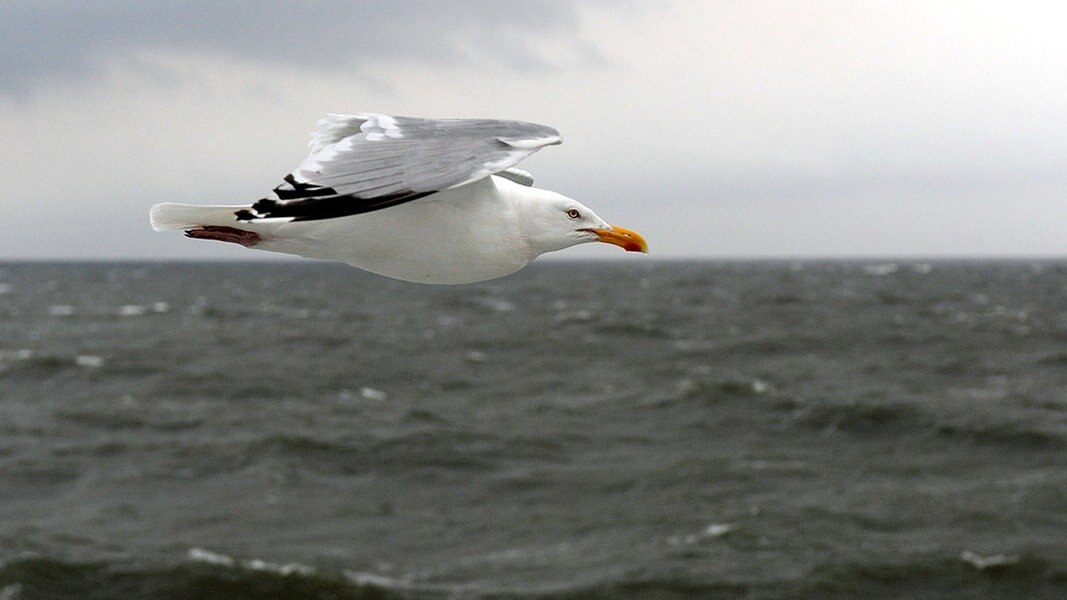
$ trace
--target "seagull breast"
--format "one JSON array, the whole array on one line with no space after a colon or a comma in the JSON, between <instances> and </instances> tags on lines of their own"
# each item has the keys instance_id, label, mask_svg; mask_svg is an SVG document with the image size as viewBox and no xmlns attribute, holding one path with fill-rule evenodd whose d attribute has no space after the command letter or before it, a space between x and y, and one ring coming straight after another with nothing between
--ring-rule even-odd
<instances>
[{"instance_id":1,"label":"seagull breast","mask_svg":"<svg viewBox=\"0 0 1067 600\"><path fill-rule=\"evenodd\" d=\"M539 254L528 243L513 197L513 193L521 193L522 186L490 177L465 185L440 192L416 202L405 203L383 210L357 215L316 221L267 224L261 234L261 249L343 262L374 273L412 282L434 284L462 284L503 277L521 269Z\"/></svg>"}]
</instances>

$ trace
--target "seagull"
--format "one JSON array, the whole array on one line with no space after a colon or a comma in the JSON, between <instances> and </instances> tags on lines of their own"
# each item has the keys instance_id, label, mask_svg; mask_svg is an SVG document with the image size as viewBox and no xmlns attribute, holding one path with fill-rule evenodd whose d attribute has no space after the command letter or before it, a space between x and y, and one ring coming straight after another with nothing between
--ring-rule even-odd
<instances>
[{"instance_id":1,"label":"seagull","mask_svg":"<svg viewBox=\"0 0 1067 600\"><path fill-rule=\"evenodd\" d=\"M583 204L556 192L533 187L533 176L514 166L543 147L562 143L560 133L551 127L521 121L478 119L430 119L363 113L354 115L331 114L319 121L311 136L309 156L265 197L248 205L200 205L165 202L151 207L150 218L154 230L183 230L188 238L229 242L255 249L337 261L390 278L426 284L466 284L498 278L517 272L541 254L589 242L600 242L647 254L647 243L637 232L609 224Z\"/></svg>"}]
</instances>

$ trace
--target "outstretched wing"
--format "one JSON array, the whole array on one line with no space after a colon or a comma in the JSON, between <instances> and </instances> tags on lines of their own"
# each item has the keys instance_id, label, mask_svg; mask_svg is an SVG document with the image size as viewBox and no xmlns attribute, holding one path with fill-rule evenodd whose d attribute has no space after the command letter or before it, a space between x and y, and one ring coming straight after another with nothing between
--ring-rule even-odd
<instances>
[{"instance_id":1,"label":"outstretched wing","mask_svg":"<svg viewBox=\"0 0 1067 600\"><path fill-rule=\"evenodd\" d=\"M238 212L238 220L279 219L307 221L365 213L421 198L439 191L463 185L506 170L543 147L561 143L560 134L552 127L517 121L470 119L425 119L372 114L330 115L318 123L318 128L312 135L310 156L275 189L272 196L257 201L251 209Z\"/></svg>"}]
</instances>

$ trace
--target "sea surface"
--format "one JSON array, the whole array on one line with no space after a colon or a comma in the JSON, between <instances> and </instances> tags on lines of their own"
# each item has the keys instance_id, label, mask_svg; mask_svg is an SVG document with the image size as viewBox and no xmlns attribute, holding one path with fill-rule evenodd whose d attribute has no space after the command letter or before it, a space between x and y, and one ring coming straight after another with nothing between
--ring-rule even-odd
<instances>
[{"instance_id":1,"label":"sea surface","mask_svg":"<svg viewBox=\"0 0 1067 600\"><path fill-rule=\"evenodd\" d=\"M0 263L0 600L51 598L483 598L510 599L647 598L1067 598L1067 261L674 262L631 260L614 262L542 262L504 280L462 287L419 287L327 263Z\"/></svg>"}]
</instances>

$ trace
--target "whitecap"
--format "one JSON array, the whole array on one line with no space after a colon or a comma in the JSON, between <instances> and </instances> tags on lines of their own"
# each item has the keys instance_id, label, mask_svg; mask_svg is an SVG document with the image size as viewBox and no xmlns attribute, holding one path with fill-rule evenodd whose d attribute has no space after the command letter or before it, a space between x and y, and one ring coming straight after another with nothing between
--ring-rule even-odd
<instances>
[{"instance_id":1,"label":"whitecap","mask_svg":"<svg viewBox=\"0 0 1067 600\"><path fill-rule=\"evenodd\" d=\"M169 304L166 302L155 302L152 306L152 311L156 313L164 313L169 312L170 308Z\"/></svg>"},{"instance_id":2,"label":"whitecap","mask_svg":"<svg viewBox=\"0 0 1067 600\"><path fill-rule=\"evenodd\" d=\"M194 546L188 552L188 560L219 566L228 567L238 566L249 570L275 573L285 576L293 574L304 575L311 575L315 573L315 568L298 563L288 563L284 564L274 563L258 559L253 559L238 561L232 557Z\"/></svg>"},{"instance_id":3,"label":"whitecap","mask_svg":"<svg viewBox=\"0 0 1067 600\"><path fill-rule=\"evenodd\" d=\"M557 323L582 322L592 321L594 317L593 313L587 310L578 310L557 314L555 319Z\"/></svg>"},{"instance_id":4,"label":"whitecap","mask_svg":"<svg viewBox=\"0 0 1067 600\"><path fill-rule=\"evenodd\" d=\"M206 563L221 566L233 567L237 562L231 557L197 547L189 549L188 558L193 561Z\"/></svg>"},{"instance_id":5,"label":"whitecap","mask_svg":"<svg viewBox=\"0 0 1067 600\"><path fill-rule=\"evenodd\" d=\"M360 586L371 585L388 589L410 589L411 586L409 582L371 573L346 570L344 574L349 580Z\"/></svg>"},{"instance_id":6,"label":"whitecap","mask_svg":"<svg viewBox=\"0 0 1067 600\"><path fill-rule=\"evenodd\" d=\"M987 556L982 556L970 551L965 551L960 554L960 559L981 571L983 570L1000 568L1009 566L1019 562L1019 556L999 554Z\"/></svg>"},{"instance_id":7,"label":"whitecap","mask_svg":"<svg viewBox=\"0 0 1067 600\"><path fill-rule=\"evenodd\" d=\"M773 386L769 383L759 379L754 379L751 383L751 388L754 393L759 394L763 394L769 392L773 390Z\"/></svg>"},{"instance_id":8,"label":"whitecap","mask_svg":"<svg viewBox=\"0 0 1067 600\"><path fill-rule=\"evenodd\" d=\"M88 368L101 368L104 364L104 360L102 357L95 355L78 355L75 359L75 363L76 365Z\"/></svg>"},{"instance_id":9,"label":"whitecap","mask_svg":"<svg viewBox=\"0 0 1067 600\"><path fill-rule=\"evenodd\" d=\"M123 317L136 316L142 316L147 312L146 307L141 305L124 305L119 308L118 314Z\"/></svg>"},{"instance_id":10,"label":"whitecap","mask_svg":"<svg viewBox=\"0 0 1067 600\"><path fill-rule=\"evenodd\" d=\"M362 387L360 390L361 397L368 400L379 401L384 401L388 398L388 394L383 391L368 387Z\"/></svg>"},{"instance_id":11,"label":"whitecap","mask_svg":"<svg viewBox=\"0 0 1067 600\"><path fill-rule=\"evenodd\" d=\"M33 350L23 348L25 349L11 350L0 350L0 363L5 362L27 360L33 358L34 354Z\"/></svg>"},{"instance_id":12,"label":"whitecap","mask_svg":"<svg viewBox=\"0 0 1067 600\"><path fill-rule=\"evenodd\" d=\"M666 540L667 544L674 547L695 545L706 539L721 537L738 529L738 525L730 523L710 523L698 534L671 535Z\"/></svg>"},{"instance_id":13,"label":"whitecap","mask_svg":"<svg viewBox=\"0 0 1067 600\"><path fill-rule=\"evenodd\" d=\"M315 569L309 566L297 563L278 564L256 559L241 561L241 566L250 570L270 572L287 576L293 574L306 575L311 575L315 573Z\"/></svg>"},{"instance_id":14,"label":"whitecap","mask_svg":"<svg viewBox=\"0 0 1067 600\"><path fill-rule=\"evenodd\" d=\"M502 313L514 311L515 305L509 301L493 297L486 296L479 299L478 302L484 306L491 309L496 312Z\"/></svg>"},{"instance_id":15,"label":"whitecap","mask_svg":"<svg viewBox=\"0 0 1067 600\"><path fill-rule=\"evenodd\" d=\"M0 589L0 600L16 600L20 597L22 590L22 583L14 583L1 588Z\"/></svg>"},{"instance_id":16,"label":"whitecap","mask_svg":"<svg viewBox=\"0 0 1067 600\"><path fill-rule=\"evenodd\" d=\"M698 540L698 536L691 534L688 535L676 535L668 537L667 540L668 545L673 546L694 545Z\"/></svg>"},{"instance_id":17,"label":"whitecap","mask_svg":"<svg viewBox=\"0 0 1067 600\"><path fill-rule=\"evenodd\" d=\"M477 363L484 363L488 361L489 357L487 353L481 351L473 350L466 354L465 358L468 362Z\"/></svg>"},{"instance_id":18,"label":"whitecap","mask_svg":"<svg viewBox=\"0 0 1067 600\"><path fill-rule=\"evenodd\" d=\"M706 527L703 533L704 536L713 538L722 536L736 530L739 527L735 524L723 523L725 524L713 523Z\"/></svg>"},{"instance_id":19,"label":"whitecap","mask_svg":"<svg viewBox=\"0 0 1067 600\"><path fill-rule=\"evenodd\" d=\"M49 314L53 316L63 316L61 317L72 316L74 313L74 307L69 305L51 305L48 309Z\"/></svg>"},{"instance_id":20,"label":"whitecap","mask_svg":"<svg viewBox=\"0 0 1067 600\"><path fill-rule=\"evenodd\" d=\"M0 283L0 295L6 294L12 291L12 286L9 284L5 283Z\"/></svg>"}]
</instances>

